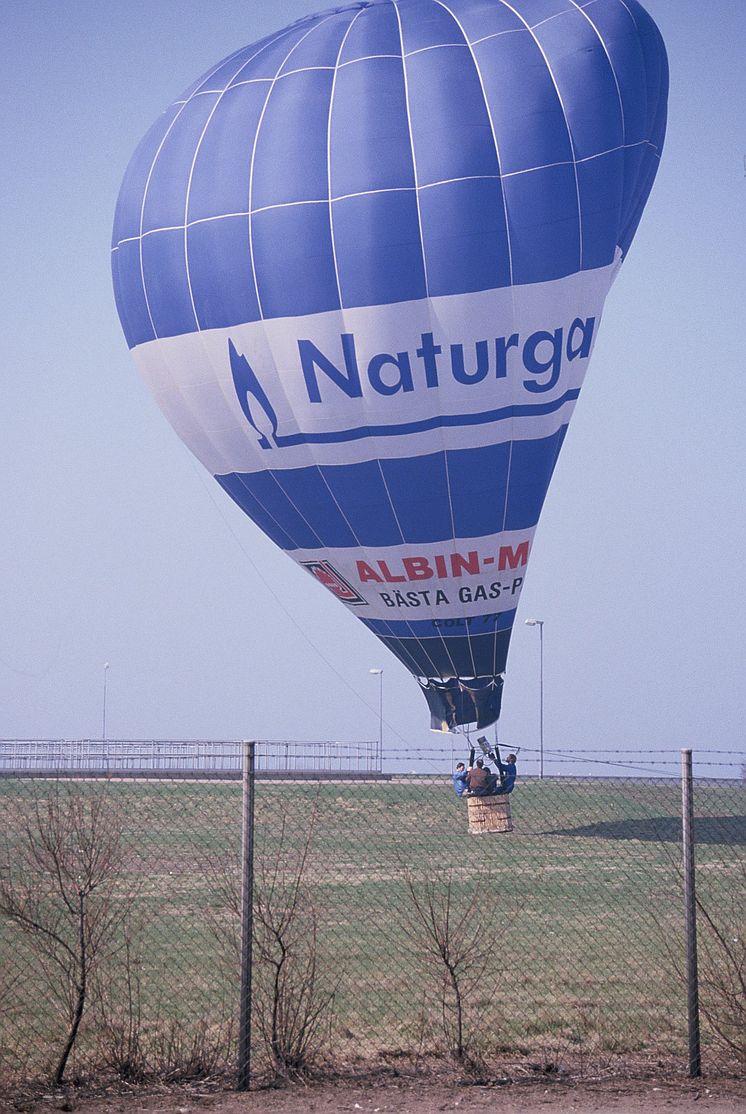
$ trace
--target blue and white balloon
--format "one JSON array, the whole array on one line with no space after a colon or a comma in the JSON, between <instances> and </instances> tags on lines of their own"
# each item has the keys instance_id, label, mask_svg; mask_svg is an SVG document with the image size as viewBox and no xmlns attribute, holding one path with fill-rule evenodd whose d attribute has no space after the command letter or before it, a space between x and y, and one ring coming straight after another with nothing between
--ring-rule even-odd
<instances>
[{"instance_id":1,"label":"blue and white balloon","mask_svg":"<svg viewBox=\"0 0 746 1114\"><path fill-rule=\"evenodd\" d=\"M634 235L659 164L666 122L667 61L659 31L637 0L364 0L307 17L223 60L171 105L145 137L126 171L112 237L116 300L128 345L166 416L192 451L260 528L354 612L417 677L427 697L434 727L486 726L498 717L508 646L538 517L597 335L605 298Z\"/></svg>"}]
</instances>

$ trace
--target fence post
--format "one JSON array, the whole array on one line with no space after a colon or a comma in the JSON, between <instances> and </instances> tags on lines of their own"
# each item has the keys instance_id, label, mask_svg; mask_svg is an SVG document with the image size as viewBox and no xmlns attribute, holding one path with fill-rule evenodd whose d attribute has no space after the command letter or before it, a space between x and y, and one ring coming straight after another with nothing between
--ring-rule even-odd
<instances>
[{"instance_id":1,"label":"fence post","mask_svg":"<svg viewBox=\"0 0 746 1114\"><path fill-rule=\"evenodd\" d=\"M248 1091L250 1085L252 978L252 938L253 916L254 860L254 800L255 778L255 742L243 741L242 811L241 894L241 941L238 1070L237 1091Z\"/></svg>"},{"instance_id":2,"label":"fence post","mask_svg":"<svg viewBox=\"0 0 746 1114\"><path fill-rule=\"evenodd\" d=\"M683 854L684 905L685 917L688 1038L688 1073L691 1078L701 1076L700 1032L699 1017L695 875L693 819L694 819L693 797L692 752L689 748L681 751L682 797L682 832Z\"/></svg>"}]
</instances>

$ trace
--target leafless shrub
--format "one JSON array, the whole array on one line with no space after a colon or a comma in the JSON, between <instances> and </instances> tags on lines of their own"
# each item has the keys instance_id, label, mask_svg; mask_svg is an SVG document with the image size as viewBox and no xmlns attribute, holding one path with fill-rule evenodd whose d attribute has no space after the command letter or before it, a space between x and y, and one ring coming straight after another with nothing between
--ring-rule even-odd
<instances>
[{"instance_id":1,"label":"leafless shrub","mask_svg":"<svg viewBox=\"0 0 746 1114\"><path fill-rule=\"evenodd\" d=\"M736 1055L741 1061L746 1061L746 923L744 919L743 896L746 891L746 864L741 864L740 877L731 888L721 907L717 908L705 898L697 897L699 933L699 953L700 1009L717 1044L723 1049Z\"/></svg>"},{"instance_id":2,"label":"leafless shrub","mask_svg":"<svg viewBox=\"0 0 746 1114\"><path fill-rule=\"evenodd\" d=\"M9 970L4 963L0 968L0 1078L2 1078L7 1063L13 1058L17 1060L17 1049L10 1050L9 1043L5 1035L6 1027L11 1011L13 1000L16 995L16 989L20 982L20 973Z\"/></svg>"},{"instance_id":3,"label":"leafless shrub","mask_svg":"<svg viewBox=\"0 0 746 1114\"><path fill-rule=\"evenodd\" d=\"M66 1033L53 1076L54 1085L62 1085L67 1064L78 1035L93 978L115 936L127 906L113 897L122 864L121 830L102 793L82 792L74 786L55 784L45 798L33 802L29 813L18 816L18 843L0 879L0 914L10 920L27 938L35 956L37 969L66 1021Z\"/></svg>"},{"instance_id":4,"label":"leafless shrub","mask_svg":"<svg viewBox=\"0 0 746 1114\"><path fill-rule=\"evenodd\" d=\"M233 1023L216 1024L208 1020L168 1016L159 1004L155 1006L147 1019L143 1016L141 971L142 962L140 937L128 927L125 946L119 956L119 967L112 980L96 987L95 1002L99 1061L128 1083L140 1083L155 1079L170 1083L212 1079L224 1073L234 1040Z\"/></svg>"},{"instance_id":5,"label":"leafless shrub","mask_svg":"<svg viewBox=\"0 0 746 1114\"><path fill-rule=\"evenodd\" d=\"M154 1034L147 1050L147 1075L172 1083L215 1078L224 1072L226 1065L226 1049L232 1048L234 1037L232 1023L214 1026L203 1018L189 1025L182 1019L161 1020L154 1027Z\"/></svg>"},{"instance_id":6,"label":"leafless shrub","mask_svg":"<svg viewBox=\"0 0 746 1114\"><path fill-rule=\"evenodd\" d=\"M704 896L701 889L696 893L699 1008L716 1046L746 1063L746 923L744 919L743 896L746 891L746 864L740 863L736 871L737 877L716 906L714 897ZM650 908L646 914L654 925L665 952L669 968L680 982L686 984L688 980L683 934L672 942L669 924ZM664 847L679 884L670 888L671 903L680 901L685 878L681 863L667 847Z\"/></svg>"},{"instance_id":7,"label":"leafless shrub","mask_svg":"<svg viewBox=\"0 0 746 1114\"><path fill-rule=\"evenodd\" d=\"M280 1078L298 1078L308 1073L321 1053L329 1030L337 984L319 962L318 915L306 877L309 856L318 815L318 801L314 804L306 830L295 853L292 849L291 830L297 822L284 802L278 803L272 861L262 860L256 875L253 917L253 936L256 980L255 1005L256 1022L275 1075Z\"/></svg>"},{"instance_id":8,"label":"leafless shrub","mask_svg":"<svg viewBox=\"0 0 746 1114\"><path fill-rule=\"evenodd\" d=\"M309 859L319 812L317 799L299 829L299 817L284 797L272 802L272 842L269 856L257 856L253 900L253 1019L274 1076L278 1079L300 1078L310 1071L328 1041L337 983L321 964L318 934L318 914L307 879ZM240 944L241 895L239 865L219 855L206 864L214 899L206 918L217 944L222 968L236 969Z\"/></svg>"},{"instance_id":9,"label":"leafless shrub","mask_svg":"<svg viewBox=\"0 0 746 1114\"><path fill-rule=\"evenodd\" d=\"M238 856L228 857L221 851L204 856L203 867L211 897L210 903L204 911L205 920L216 946L215 961L225 981L235 984L238 976L241 938L241 871Z\"/></svg>"},{"instance_id":10,"label":"leafless shrub","mask_svg":"<svg viewBox=\"0 0 746 1114\"><path fill-rule=\"evenodd\" d=\"M109 964L104 972L99 972L94 982L93 1003L96 1013L99 1056L102 1063L112 1070L122 1079L129 1082L141 1082L147 1078L150 1070L148 1065L143 1032L141 971L142 967L142 950L141 925L128 915L122 926L122 940L115 963Z\"/></svg>"},{"instance_id":11,"label":"leafless shrub","mask_svg":"<svg viewBox=\"0 0 746 1114\"><path fill-rule=\"evenodd\" d=\"M493 953L498 922L493 899L479 883L469 886L449 872L440 877L415 878L408 871L405 878L409 904L403 927L411 955L424 964L426 974L437 993L441 1029L451 1055L466 1069L480 1075L484 1069L478 1031L480 1021L495 995L500 979Z\"/></svg>"}]
</instances>

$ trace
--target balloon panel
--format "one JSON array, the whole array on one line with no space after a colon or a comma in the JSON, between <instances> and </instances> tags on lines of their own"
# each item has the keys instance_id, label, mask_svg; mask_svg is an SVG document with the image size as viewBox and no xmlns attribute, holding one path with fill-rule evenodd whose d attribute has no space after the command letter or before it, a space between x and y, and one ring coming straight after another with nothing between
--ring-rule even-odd
<instances>
[{"instance_id":1,"label":"balloon panel","mask_svg":"<svg viewBox=\"0 0 746 1114\"><path fill-rule=\"evenodd\" d=\"M221 62L167 111L138 148L124 181L115 218L113 262L115 294L127 340L154 394L179 435L251 518L380 637L421 681L438 723L488 722L497 715L511 629L539 514L598 331L604 300L636 228L657 168L665 127L667 73L664 47L653 23L635 0L601 0L583 9L573 0L450 0L372 0L304 19Z\"/></svg>"}]
</instances>

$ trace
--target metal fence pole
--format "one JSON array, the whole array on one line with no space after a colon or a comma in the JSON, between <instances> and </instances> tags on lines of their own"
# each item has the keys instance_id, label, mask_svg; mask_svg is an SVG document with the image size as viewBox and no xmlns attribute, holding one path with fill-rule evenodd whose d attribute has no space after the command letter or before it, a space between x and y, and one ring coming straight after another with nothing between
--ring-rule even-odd
<instances>
[{"instance_id":1,"label":"metal fence pole","mask_svg":"<svg viewBox=\"0 0 746 1114\"><path fill-rule=\"evenodd\" d=\"M694 843L693 822L694 818L693 797L692 750L684 749L681 753L683 870L686 944L687 1010L688 1024L688 1073L690 1077L699 1077L701 1073L697 948Z\"/></svg>"},{"instance_id":2,"label":"metal fence pole","mask_svg":"<svg viewBox=\"0 0 746 1114\"><path fill-rule=\"evenodd\" d=\"M237 1091L248 1091L250 1086L252 974L253 887L254 883L254 801L255 779L255 742L243 741L242 845L241 863L242 875L241 900L241 957L238 1068Z\"/></svg>"}]
</instances>

